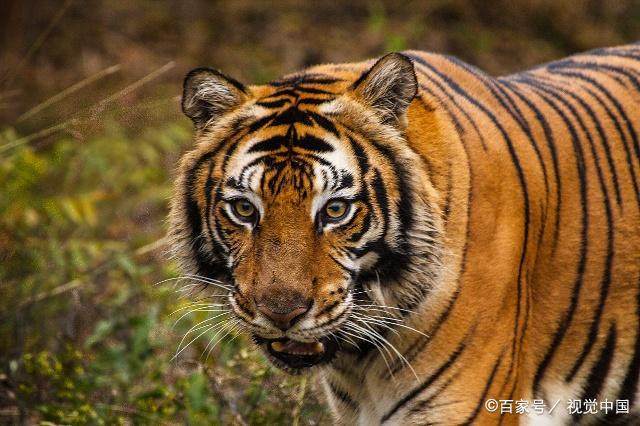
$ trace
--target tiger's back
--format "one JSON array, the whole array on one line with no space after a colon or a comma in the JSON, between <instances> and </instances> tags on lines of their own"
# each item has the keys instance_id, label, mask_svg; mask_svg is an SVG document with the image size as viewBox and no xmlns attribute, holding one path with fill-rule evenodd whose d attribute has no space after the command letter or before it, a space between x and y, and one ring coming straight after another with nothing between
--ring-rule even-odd
<instances>
[{"instance_id":1,"label":"tiger's back","mask_svg":"<svg viewBox=\"0 0 640 426\"><path fill-rule=\"evenodd\" d=\"M429 337L407 333L397 340L400 350L423 380L416 381L401 361L391 362L392 377L382 361L378 361L380 379L368 368L361 372L367 391L352 388L340 373L327 373L332 388L363 416L345 410L345 418L389 422L486 421L493 415L483 407L486 400L544 399L548 409L560 400L560 406L550 414L570 421L566 405L569 399L606 401L628 400L633 409L640 371L640 227L639 200L640 159L638 136L640 129L640 46L632 45L593 51L510 76L494 78L454 58L414 51L405 52L415 64L420 86L419 98L409 110L408 142L424 159L435 187L441 192L445 234L450 242L446 262L448 283L432 293L429 308L409 325L419 325ZM396 390L389 398L375 398L376 391L391 378ZM313 70L331 73L331 66L322 66ZM434 111L443 112L441 119L432 118ZM337 410L345 405L334 402Z\"/></svg>"}]
</instances>

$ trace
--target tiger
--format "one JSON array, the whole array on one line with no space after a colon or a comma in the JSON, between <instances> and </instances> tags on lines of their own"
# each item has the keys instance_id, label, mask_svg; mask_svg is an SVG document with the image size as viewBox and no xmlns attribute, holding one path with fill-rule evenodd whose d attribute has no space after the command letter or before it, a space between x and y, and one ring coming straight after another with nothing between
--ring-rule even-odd
<instances>
[{"instance_id":1,"label":"tiger","mask_svg":"<svg viewBox=\"0 0 640 426\"><path fill-rule=\"evenodd\" d=\"M452 56L413 50L392 53L364 62L312 66L261 85L245 85L213 68L196 68L185 77L181 108L194 126L194 145L179 161L170 209L169 230L172 252L182 269L204 281L270 363L291 374L312 374L336 424L550 424L638 422L640 357L640 42L592 50L508 76L494 77ZM598 402L597 410L571 410L567 401Z\"/></svg>"}]
</instances>

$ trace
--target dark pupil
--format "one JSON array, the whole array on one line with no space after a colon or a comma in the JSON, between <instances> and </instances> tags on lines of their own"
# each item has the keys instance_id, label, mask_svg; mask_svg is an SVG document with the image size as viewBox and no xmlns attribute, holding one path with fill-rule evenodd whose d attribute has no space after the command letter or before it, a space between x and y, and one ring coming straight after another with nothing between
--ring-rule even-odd
<instances>
[{"instance_id":1,"label":"dark pupil","mask_svg":"<svg viewBox=\"0 0 640 426\"><path fill-rule=\"evenodd\" d=\"M332 217L336 218L344 214L344 207L342 204L338 203L328 204L327 208L329 212L329 213Z\"/></svg>"},{"instance_id":2,"label":"dark pupil","mask_svg":"<svg viewBox=\"0 0 640 426\"><path fill-rule=\"evenodd\" d=\"M252 207L250 203L245 201L246 202L240 202L238 206L239 206L239 210L241 214L245 215L249 215L251 213Z\"/></svg>"}]
</instances>

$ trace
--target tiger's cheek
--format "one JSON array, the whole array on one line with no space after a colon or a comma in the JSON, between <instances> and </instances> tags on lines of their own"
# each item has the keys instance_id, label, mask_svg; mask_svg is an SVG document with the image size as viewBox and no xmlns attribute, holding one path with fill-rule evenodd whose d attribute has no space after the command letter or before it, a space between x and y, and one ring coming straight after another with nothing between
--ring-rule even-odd
<instances>
[{"instance_id":1,"label":"tiger's cheek","mask_svg":"<svg viewBox=\"0 0 640 426\"><path fill-rule=\"evenodd\" d=\"M255 283L253 278L255 275L255 266L250 257L241 262L239 262L232 272L236 289L240 294L243 297L253 300L253 295L255 292Z\"/></svg>"},{"instance_id":2,"label":"tiger's cheek","mask_svg":"<svg viewBox=\"0 0 640 426\"><path fill-rule=\"evenodd\" d=\"M234 280L234 284L240 293L244 296L251 294L253 292L252 283L255 272L256 247L253 233L248 229L232 221L227 215L224 206L219 206L217 210L217 215L213 224L216 238L225 249L225 256L229 270Z\"/></svg>"},{"instance_id":3,"label":"tiger's cheek","mask_svg":"<svg viewBox=\"0 0 640 426\"><path fill-rule=\"evenodd\" d=\"M251 245L247 244L245 251L234 264L231 273L233 278L234 288L234 298L238 307L241 312L239 314L247 320L250 321L254 319L256 312L255 300L259 284L256 279L257 273L257 266L255 252L255 248Z\"/></svg>"},{"instance_id":4,"label":"tiger's cheek","mask_svg":"<svg viewBox=\"0 0 640 426\"><path fill-rule=\"evenodd\" d=\"M344 260L344 256L340 254L341 250L336 250L334 244L339 243L340 239L337 235L334 235L319 244L313 271L314 279L312 283L313 287L311 291L314 297L315 308L317 317L330 317L332 312L338 305L344 301L347 296L352 277L350 271L344 268L349 266L349 262Z\"/></svg>"}]
</instances>

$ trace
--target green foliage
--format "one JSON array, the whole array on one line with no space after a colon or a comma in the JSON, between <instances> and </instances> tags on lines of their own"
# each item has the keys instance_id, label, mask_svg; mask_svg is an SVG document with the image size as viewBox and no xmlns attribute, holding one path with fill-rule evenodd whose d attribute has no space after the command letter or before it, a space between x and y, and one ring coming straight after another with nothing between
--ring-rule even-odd
<instances>
[{"instance_id":1,"label":"green foliage","mask_svg":"<svg viewBox=\"0 0 640 426\"><path fill-rule=\"evenodd\" d=\"M197 322L212 317L214 313L194 312L175 322L185 310L170 314L188 304L176 295L173 280L159 286L154 284L175 276L177 272L156 241L162 238L175 161L189 143L190 129L183 120L133 133L109 120L97 134L80 140L69 137L55 138L44 148L23 144L0 153L0 282L3 296L0 301L0 380L9 391L0 397L1 404L14 408L22 420L55 424L131 424L187 423L196 425L241 423L258 424L289 424L293 411L304 415L303 423L316 424L323 418L320 404L312 398L299 401L301 382L271 369L243 337L230 334L207 356L203 355L214 332L207 332L173 360L180 339ZM10 127L2 132L0 147L21 137ZM185 343L196 336L190 333Z\"/></svg>"}]
</instances>

